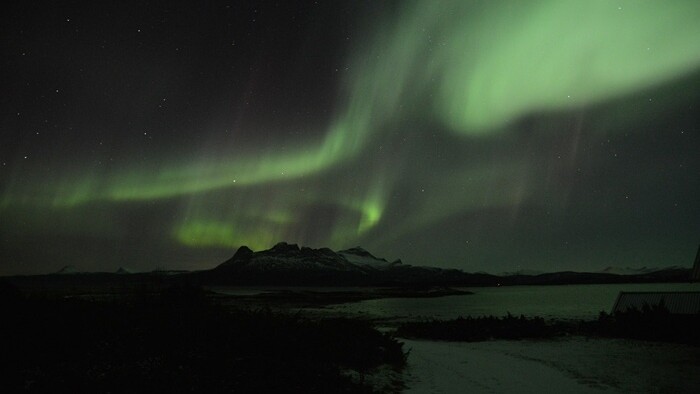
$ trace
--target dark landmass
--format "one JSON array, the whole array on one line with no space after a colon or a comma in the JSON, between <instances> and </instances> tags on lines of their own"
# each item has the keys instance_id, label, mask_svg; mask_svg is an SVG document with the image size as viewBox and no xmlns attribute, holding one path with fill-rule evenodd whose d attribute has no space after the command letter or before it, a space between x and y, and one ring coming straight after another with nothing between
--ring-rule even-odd
<instances>
[{"instance_id":1,"label":"dark landmass","mask_svg":"<svg viewBox=\"0 0 700 394\"><path fill-rule=\"evenodd\" d=\"M663 304L650 306L646 305L641 309L630 309L612 314L601 312L598 319L593 321L547 321L541 317L512 316L498 317L491 316L458 318L451 320L435 320L403 323L394 331L397 337L450 341L459 341L472 342L499 339L513 340L526 339L541 339L572 335L580 335L592 337L621 338L700 345L700 314L690 315L671 314Z\"/></svg>"},{"instance_id":2,"label":"dark landmass","mask_svg":"<svg viewBox=\"0 0 700 394\"><path fill-rule=\"evenodd\" d=\"M500 278L500 285L551 285L574 284L602 284L625 283L661 283L688 282L690 279L691 268L671 268L646 273L626 275L607 273L596 273L567 271L534 275L519 275L504 277Z\"/></svg>"},{"instance_id":3,"label":"dark landmass","mask_svg":"<svg viewBox=\"0 0 700 394\"><path fill-rule=\"evenodd\" d=\"M201 288L182 286L168 287L158 294L134 294L117 299L99 301L59 297L25 297L11 285L0 282L0 306L3 312L3 323L0 327L0 367L3 371L5 392L53 392L57 390L68 392L312 392L372 392L377 390L364 380L381 366L401 371L407 359L401 344L388 334L381 333L363 321L344 319L307 319L300 316L259 311L230 310L217 305ZM400 391L400 381L394 381L392 388L382 387L382 391Z\"/></svg>"}]
</instances>

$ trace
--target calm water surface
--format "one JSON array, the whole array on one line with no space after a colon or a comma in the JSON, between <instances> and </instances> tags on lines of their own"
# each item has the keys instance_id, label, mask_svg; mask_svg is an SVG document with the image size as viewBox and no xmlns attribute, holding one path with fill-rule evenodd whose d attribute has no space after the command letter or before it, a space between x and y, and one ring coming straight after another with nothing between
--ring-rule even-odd
<instances>
[{"instance_id":1,"label":"calm water surface","mask_svg":"<svg viewBox=\"0 0 700 394\"><path fill-rule=\"evenodd\" d=\"M461 316L504 315L510 312L512 315L541 316L547 318L570 319L595 319L601 310L609 313L620 291L700 291L700 283L677 283L665 284L608 284L586 285L534 286L517 286L477 288L465 288L476 294L423 299L413 298L395 298L372 300L334 306L328 308L334 311L352 314L361 314L381 318L430 318L451 319Z\"/></svg>"}]
</instances>

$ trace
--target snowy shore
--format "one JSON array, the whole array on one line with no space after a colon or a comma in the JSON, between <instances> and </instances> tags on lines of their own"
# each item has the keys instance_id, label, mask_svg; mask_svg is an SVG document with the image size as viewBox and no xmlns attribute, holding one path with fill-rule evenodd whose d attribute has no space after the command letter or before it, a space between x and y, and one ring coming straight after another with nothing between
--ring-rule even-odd
<instances>
[{"instance_id":1,"label":"snowy shore","mask_svg":"<svg viewBox=\"0 0 700 394\"><path fill-rule=\"evenodd\" d=\"M532 393L551 392L584 393L700 393L700 348L685 345L616 339L588 339L581 337L569 337L564 339L535 341L496 341L468 343L403 340L405 350L411 349L406 375L407 393Z\"/></svg>"}]
</instances>

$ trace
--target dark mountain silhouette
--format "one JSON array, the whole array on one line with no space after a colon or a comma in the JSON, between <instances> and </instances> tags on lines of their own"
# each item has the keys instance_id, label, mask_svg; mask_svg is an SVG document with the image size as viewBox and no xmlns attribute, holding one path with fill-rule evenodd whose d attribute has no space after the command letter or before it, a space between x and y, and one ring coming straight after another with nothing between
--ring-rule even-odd
<instances>
[{"instance_id":1,"label":"dark mountain silhouette","mask_svg":"<svg viewBox=\"0 0 700 394\"><path fill-rule=\"evenodd\" d=\"M119 289L136 287L147 288L159 288L165 285L181 283L204 285L268 285L291 286L376 286L399 287L539 285L618 283L685 282L690 280L691 268L673 267L658 270L641 269L634 273L621 275L616 269L611 268L601 272L577 272L569 271L538 274L524 271L494 275L486 273L467 273L460 270L403 264L400 260L390 262L383 258L377 257L360 247L337 251L326 248L315 249L281 242L270 249L256 252L242 245L231 258L212 269L192 272L160 270L142 273L131 273L123 268L111 273L93 273L79 272L73 266L68 266L53 274L43 275L5 277L15 285L28 289L43 289L49 286L70 287L76 291L88 291L95 286Z\"/></svg>"},{"instance_id":2,"label":"dark mountain silhouette","mask_svg":"<svg viewBox=\"0 0 700 394\"><path fill-rule=\"evenodd\" d=\"M328 248L315 249L281 242L270 249L256 252L245 246L240 247L233 257L203 275L207 280L222 284L265 284L288 285L456 285L465 283L489 285L499 281L496 276L485 274L468 274L458 270L406 265L399 260L390 263L385 259L376 257L364 249L357 247L336 252Z\"/></svg>"}]
</instances>

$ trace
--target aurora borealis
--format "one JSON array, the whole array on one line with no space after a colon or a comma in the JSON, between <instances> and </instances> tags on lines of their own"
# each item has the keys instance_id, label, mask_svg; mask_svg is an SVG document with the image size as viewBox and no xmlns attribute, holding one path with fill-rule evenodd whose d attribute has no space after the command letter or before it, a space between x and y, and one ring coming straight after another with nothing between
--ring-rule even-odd
<instances>
[{"instance_id":1,"label":"aurora borealis","mask_svg":"<svg viewBox=\"0 0 700 394\"><path fill-rule=\"evenodd\" d=\"M69 263L85 270L210 268L230 256L239 245L261 250L281 241L338 249L360 245L377 255L410 263L496 273L519 270L598 270L608 266L690 266L700 238L700 136L697 117L700 101L700 6L697 1L575 0L506 1L428 0L412 1L190 2L159 2L147 4L19 3L3 13L0 165L0 274L52 272Z\"/></svg>"}]
</instances>

